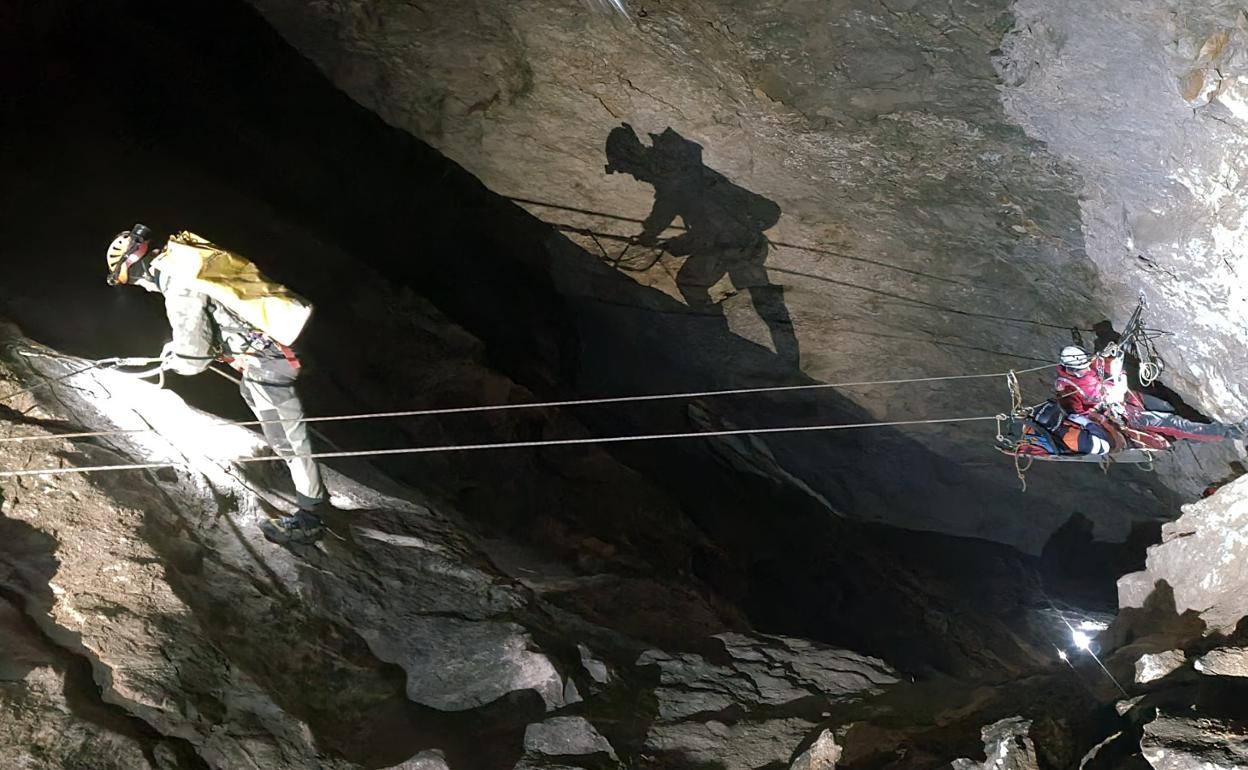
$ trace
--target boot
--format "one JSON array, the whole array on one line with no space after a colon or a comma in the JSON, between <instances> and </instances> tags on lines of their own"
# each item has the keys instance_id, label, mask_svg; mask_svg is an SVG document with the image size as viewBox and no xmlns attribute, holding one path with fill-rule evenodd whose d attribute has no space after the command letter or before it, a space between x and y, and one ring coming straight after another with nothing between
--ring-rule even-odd
<instances>
[{"instance_id":1,"label":"boot","mask_svg":"<svg viewBox=\"0 0 1248 770\"><path fill-rule=\"evenodd\" d=\"M324 526L319 516L307 511L300 511L292 515L260 522L259 526L265 538L274 543L281 545L292 543L309 545L314 543L324 536Z\"/></svg>"}]
</instances>

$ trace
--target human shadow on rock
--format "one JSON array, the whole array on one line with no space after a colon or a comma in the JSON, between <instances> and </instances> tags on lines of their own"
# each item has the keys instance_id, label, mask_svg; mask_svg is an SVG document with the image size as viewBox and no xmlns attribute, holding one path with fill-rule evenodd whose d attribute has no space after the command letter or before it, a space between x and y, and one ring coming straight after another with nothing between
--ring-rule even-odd
<instances>
[{"instance_id":1,"label":"human shadow on rock","mask_svg":"<svg viewBox=\"0 0 1248 770\"><path fill-rule=\"evenodd\" d=\"M655 188L654 203L636 240L643 245L659 245L671 255L686 258L675 279L686 305L699 312L720 313L722 297L713 296L712 290L727 275L736 291L748 291L755 311L768 328L774 351L781 360L795 366L798 360L798 343L784 298L784 287L770 283L765 265L770 247L765 232L779 221L781 209L774 201L737 185L702 163L702 146L668 127L661 134L650 134L651 147L643 144L627 122L608 133L605 150L607 159L606 173L626 173ZM660 242L659 237L679 216L684 223L684 232Z\"/></svg>"}]
</instances>

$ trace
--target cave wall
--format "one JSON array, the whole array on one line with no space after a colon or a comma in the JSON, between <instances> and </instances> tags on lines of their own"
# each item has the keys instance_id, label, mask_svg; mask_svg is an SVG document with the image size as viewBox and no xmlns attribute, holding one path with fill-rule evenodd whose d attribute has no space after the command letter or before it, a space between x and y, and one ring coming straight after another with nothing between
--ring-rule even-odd
<instances>
[{"instance_id":1,"label":"cave wall","mask_svg":"<svg viewBox=\"0 0 1248 770\"><path fill-rule=\"evenodd\" d=\"M109 694L172 741L113 714L65 713L66 679L38 634L27 630L1 658L0 708L41 708L104 752L182 767L178 752L220 756L251 752L302 767L317 753L338 763L380 765L426 745L452 744L451 759L473 753L472 730L484 720L498 736L500 768L524 753L525 766L570 734L596 752L603 736L626 756L745 767L781 763L824 744L827 719L857 767L937 763L964 749L983 721L1008 716L1021 704L1061 724L1043 724L1042 757L1067 759L1103 734L1076 722L1115 692L1087 692L1053 661L1044 640L1052 629L1027 629L1026 611L1042 603L1033 564L1014 551L969 539L851 526L828 510L974 534L1034 547L1073 509L1096 509L1019 496L943 460L908 436L798 444L723 441L701 450L675 448L621 454L663 492L600 452L386 467L427 484L438 503L362 514L355 524L387 528L335 563L305 568L228 527L256 513L172 505L151 478L126 479L120 489L80 481L54 486L4 485L5 585L20 587L28 615L45 615L81 636L99 672L117 674ZM416 393L439 403L530 398L532 394L736 383L810 382L897 363L938 363L926 346L856 346L808 321L856 293L909 290L878 306L871 333L931 333L945 347L993 343L1014 352L1032 335L1039 358L1050 331L994 318L993 333L974 325L989 320L975 302L952 302L942 280L1051 270L1033 293L1006 294L992 312L1013 313L1052 297L1092 309L1101 295L1071 299L1099 281L1077 251L1048 253L1022 236L1040 220L1005 227L1019 252L998 266L984 244L1003 244L984 218L989 198L951 162L930 179L895 157L888 174L913 177L899 199L805 182L813 202L835 199L855 216L844 216L845 237L908 242L919 256L912 263L877 264L888 254L811 240L820 205L806 202L789 179L767 163L747 169L734 152L712 153L705 128L679 128L704 144L706 164L785 209L767 258L782 271L785 250L844 262L834 280L863 282L815 298L786 283L785 301L798 326L803 375L769 349L768 330L741 291L721 295L722 314L688 312L672 275L680 259L660 257L659 268L641 271L596 260L593 239L571 231L558 234L400 131L389 130L338 96L231 4L199 27L144 3L105 5L99 18L44 4L56 27L108 26L107 10L135 13L111 21L143 34L147 59L135 55L80 81L103 41L77 50L47 47L37 34L5 82L5 260L58 266L56 282L9 283L4 307L78 353L151 352L153 313L99 286L98 243L119 223L154 212L170 224L193 212L211 226L254 248L288 282L312 293L324 312L319 361L349 362L351 377L322 368L312 399L327 410L346 397L387 400ZM988 85L970 95L921 74L890 75L897 85L838 91L836 122L877 138L844 152L846 165L997 125L1057 222L1077 215L1080 179L999 119ZM504 691L495 706L447 720L416 712L401 692L436 669L395 639L450 646L438 633L490 586L485 622L505 624L520 659L568 675L559 681L474 677L483 690L450 687L473 708ZM903 405L881 396L843 402L653 410L652 425L698 426L895 414ZM866 711L844 708L840 697L896 684L889 665L802 640L735 631L751 624L888 652L903 674L933 677ZM503 574L514 560L492 535L520 538L537 510L545 527L528 535L576 567L523 586ZM303 592L295 625L324 647L309 657L283 658L286 637L261 633L273 615L269 582ZM584 421L555 412L536 420L473 425L501 437L637 427L638 416L606 415ZM827 97L815 86L803 93L797 64L783 54L761 69L768 110ZM94 419L90 404L72 398L36 405L5 423L59 429ZM920 21L899 2L886 9L893 22L868 28L979 44L977 35ZM371 742L376 715L434 728L409 743ZM593 205L630 200L640 220L652 205L649 189L622 176ZM920 245L940 232L980 245L932 268ZM379 575L422 600L433 597L433 620L420 615L430 608L373 603ZM582 171L602 165L602 135L586 141L565 186L534 185L528 193L575 188ZM60 303L80 302L135 323L84 329ZM1141 483L1128 491L1128 516L1159 516L1163 491ZM622 672L623 690L573 704L566 682L578 681L593 697L602 671ZM704 6L682 7L663 34L704 33ZM23 749L66 746L17 723L3 739ZM156 589L99 591L98 574L115 572ZM547 17L551 35L606 23L577 15ZM1071 497L1118 489L1120 476L1071 484ZM396 28L398 5L359 29L371 37ZM445 427L388 436L409 441L466 435ZM60 444L39 463L83 460L82 447ZM619 710L660 710L650 723L620 726ZM666 127L623 112L596 126L605 132L626 118L643 130ZM489 97L447 125L478 119L501 103ZM539 68L498 66L503 78L540 79ZM791 22L793 38L831 34L819 25ZM455 558L423 558L410 547L414 538ZM602 228L602 216L569 211L578 227ZM820 8L790 3L793 19L807 22ZM962 73L945 45L926 53ZM784 134L785 153L819 138ZM401 363L382 340L405 335ZM818 368L820 346L846 371ZM35 376L5 371L6 391ZM906 110L948 99L948 113ZM1153 735L1154 744L1182 745L1184 735ZM479 149L460 160L471 168L488 162ZM788 173L800 175L804 156L789 155ZM869 190L870 175L858 168L854 187ZM715 35L729 35L722 17L708 23ZM934 146L919 161L944 164ZM1068 483L1061 475L1032 478L1042 484ZM743 695L742 680L769 684ZM982 500L956 509L950 496ZM961 62L979 78L982 61Z\"/></svg>"},{"instance_id":2,"label":"cave wall","mask_svg":"<svg viewBox=\"0 0 1248 770\"><path fill-rule=\"evenodd\" d=\"M1248 328L1242 272L1246 221L1241 172L1245 158L1245 46L1248 42L1248 18L1239 4L1175 1L1091 7L1076 3L1023 1L1014 3L1015 23L1003 40L997 64L1003 80L1002 101L1010 118L1076 171L1082 180L1079 201L1087 252L1114 298L1121 304L1143 291L1154 313L1152 325L1175 333L1159 341L1170 379L1209 412L1224 418L1242 419L1247 404L1242 379L1248 360L1242 341Z\"/></svg>"},{"instance_id":3,"label":"cave wall","mask_svg":"<svg viewBox=\"0 0 1248 770\"><path fill-rule=\"evenodd\" d=\"M829 382L994 371L1045 364L1075 331L1090 345L1097 321L1123 322L1141 289L1150 297L1150 323L1176 333L1162 342L1169 383L1216 417L1241 418L1232 386L1240 359L1235 312L1226 289L1201 297L1206 281L1157 283L1156 258L1122 257L1132 240L1114 237L1092 186L1133 191L1147 209L1138 155L1163 146L1180 158L1192 146L1192 178L1206 178L1209 164L1233 164L1233 153L1209 134L1212 119L1166 122L1185 108L1173 74L1182 56L1152 66L1151 103L1128 97L1134 73L1080 80L1081 65L1113 37L1122 60L1161 55L1167 29L1146 13L1104 11L1084 29L1074 8L971 3L782 2L772 3L656 2L639 5L630 21L589 13L578 3L299 3L259 0L252 5L358 103L449 155L486 184L560 230L550 255L535 264L550 275L583 348L567 383L584 393L611 393L801 381ZM1100 537L1124 538L1134 519L1155 517L1178 499L1152 477L1121 473L1110 486L1132 501L1120 508L1088 505L1107 488L1087 469L1036 469L1042 500L1018 494L1010 470L988 446L991 426L974 424L760 441L784 469L848 515L905 526L990 538L1035 551L1073 511L1089 513ZM626 173L605 173L607 137L624 122L634 127L644 147L662 146L667 128L700 146L701 165L780 208L779 223L767 231L766 272L726 276L710 288L707 306L681 296L696 281L680 271L700 254L658 252L629 243L655 205L655 187ZM855 389L796 404L714 405L723 423L756 424L988 415L1007 406L1002 381L989 380ZM1162 460L1160 481L1187 497L1223 475L1233 452L1202 446ZM665 235L704 233L732 241L730 221L748 218L748 205L724 203L718 221L693 204ZM1041 16L1080 30L1038 56L1029 23ZM1022 515L1008 520L963 500L967 484ZM1226 271L1235 258L1226 249L1184 262L1184 269ZM772 332L791 318L799 356L792 360ZM921 505L891 482L902 475L925 480ZM597 277L603 264L646 291L626 291ZM1080 154L1053 138L1050 124L1086 138ZM1022 379L1029 401L1046 394L1047 373ZM1135 138L1121 141L1106 121L1135 119ZM1133 109L1103 109L1099 88ZM733 244L722 242L705 249L731 259ZM1045 89L1070 94L1073 107L1049 97Z\"/></svg>"}]
</instances>

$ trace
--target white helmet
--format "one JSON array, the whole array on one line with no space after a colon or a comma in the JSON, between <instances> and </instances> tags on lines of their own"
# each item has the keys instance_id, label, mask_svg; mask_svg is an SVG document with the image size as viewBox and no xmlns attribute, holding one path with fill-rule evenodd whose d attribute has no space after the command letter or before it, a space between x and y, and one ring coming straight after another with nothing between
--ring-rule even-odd
<instances>
[{"instance_id":1,"label":"white helmet","mask_svg":"<svg viewBox=\"0 0 1248 770\"><path fill-rule=\"evenodd\" d=\"M1060 362L1064 367L1074 370L1079 370L1087 368L1091 365L1092 360L1088 353L1080 347L1071 345L1063 348L1060 354Z\"/></svg>"}]
</instances>

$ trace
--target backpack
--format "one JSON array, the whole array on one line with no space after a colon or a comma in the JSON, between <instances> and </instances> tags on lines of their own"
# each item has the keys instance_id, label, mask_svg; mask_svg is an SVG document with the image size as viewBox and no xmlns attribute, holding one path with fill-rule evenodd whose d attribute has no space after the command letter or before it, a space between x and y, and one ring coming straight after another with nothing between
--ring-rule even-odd
<instances>
[{"instance_id":1,"label":"backpack","mask_svg":"<svg viewBox=\"0 0 1248 770\"><path fill-rule=\"evenodd\" d=\"M256 266L245 258L216 246L207 240L193 233L182 231L170 237L164 252L153 261L153 267L189 284L223 306L237 317L285 346L292 345L306 324L312 311L312 304L294 292L264 276Z\"/></svg>"},{"instance_id":2,"label":"backpack","mask_svg":"<svg viewBox=\"0 0 1248 770\"><path fill-rule=\"evenodd\" d=\"M1044 439L1040 443L1050 449L1050 454L1107 454L1113 451L1114 440L1103 426L1083 415L1068 415L1055 399L1050 399L1035 408L1025 422L1025 430Z\"/></svg>"},{"instance_id":3,"label":"backpack","mask_svg":"<svg viewBox=\"0 0 1248 770\"><path fill-rule=\"evenodd\" d=\"M1027 421L1039 428L1050 433L1058 431L1067 415L1061 405L1054 399L1049 399L1033 409Z\"/></svg>"}]
</instances>

